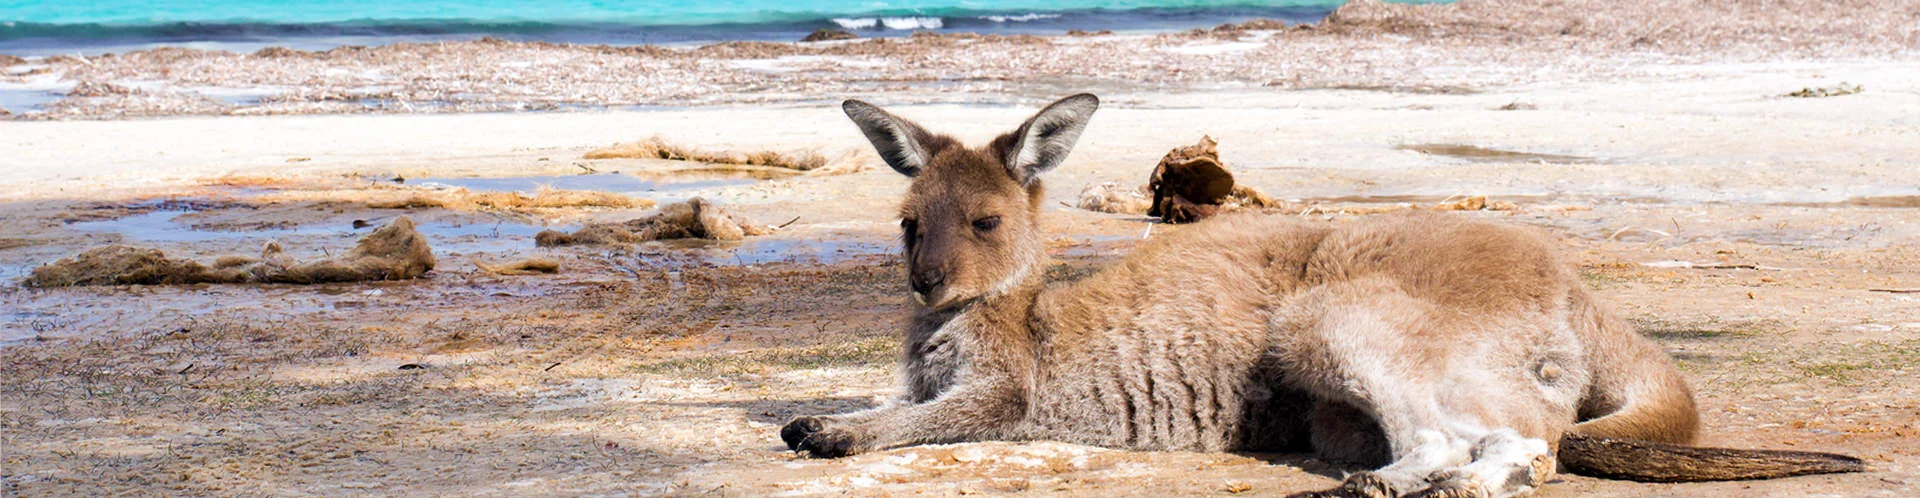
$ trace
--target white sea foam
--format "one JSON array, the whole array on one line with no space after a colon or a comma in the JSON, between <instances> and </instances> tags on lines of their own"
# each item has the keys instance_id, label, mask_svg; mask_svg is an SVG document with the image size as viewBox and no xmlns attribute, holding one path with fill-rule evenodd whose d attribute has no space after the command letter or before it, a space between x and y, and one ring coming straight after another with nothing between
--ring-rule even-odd
<instances>
[{"instance_id":1,"label":"white sea foam","mask_svg":"<svg viewBox=\"0 0 1920 498\"><path fill-rule=\"evenodd\" d=\"M938 29L944 26L943 20L938 17L885 17L880 20L881 24L889 29L900 30L923 29Z\"/></svg>"},{"instance_id":2,"label":"white sea foam","mask_svg":"<svg viewBox=\"0 0 1920 498\"><path fill-rule=\"evenodd\" d=\"M997 23L1014 22L1029 22L1037 20L1061 18L1060 14L1027 13L1027 14L1012 16L991 15L980 17L982 19Z\"/></svg>"},{"instance_id":3,"label":"white sea foam","mask_svg":"<svg viewBox=\"0 0 1920 498\"><path fill-rule=\"evenodd\" d=\"M893 30L938 29L944 26L944 19L937 17L882 17L878 18L833 18L832 22L844 29L856 30L861 29L872 29L877 27Z\"/></svg>"},{"instance_id":4,"label":"white sea foam","mask_svg":"<svg viewBox=\"0 0 1920 498\"><path fill-rule=\"evenodd\" d=\"M878 23L878 19L872 18L833 18L832 22L844 29L867 29L875 27Z\"/></svg>"}]
</instances>

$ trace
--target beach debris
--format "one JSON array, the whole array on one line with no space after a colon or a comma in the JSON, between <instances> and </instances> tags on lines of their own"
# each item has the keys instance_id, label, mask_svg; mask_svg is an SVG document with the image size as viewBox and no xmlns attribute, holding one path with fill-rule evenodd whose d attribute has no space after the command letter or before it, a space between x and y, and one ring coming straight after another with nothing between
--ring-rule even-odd
<instances>
[{"instance_id":1,"label":"beach debris","mask_svg":"<svg viewBox=\"0 0 1920 498\"><path fill-rule=\"evenodd\" d=\"M534 257L499 265L491 265L476 261L475 265L485 271L498 275L512 276L557 273L561 267L557 260L546 258Z\"/></svg>"},{"instance_id":2,"label":"beach debris","mask_svg":"<svg viewBox=\"0 0 1920 498\"><path fill-rule=\"evenodd\" d=\"M1871 288L1867 291L1874 292L1904 294L1909 294L1920 293L1920 288Z\"/></svg>"},{"instance_id":3,"label":"beach debris","mask_svg":"<svg viewBox=\"0 0 1920 498\"><path fill-rule=\"evenodd\" d=\"M1856 94L1864 91L1864 86L1842 82L1836 85L1824 87L1808 87L1786 94L1787 97L1810 98L1832 97Z\"/></svg>"},{"instance_id":4,"label":"beach debris","mask_svg":"<svg viewBox=\"0 0 1920 498\"><path fill-rule=\"evenodd\" d=\"M655 214L623 222L591 224L571 233L548 229L535 235L536 246L547 247L574 245L633 243L658 240L691 238L728 241L736 241L748 236L757 236L772 233L772 228L753 224L701 198L696 197L683 202L665 205Z\"/></svg>"},{"instance_id":5,"label":"beach debris","mask_svg":"<svg viewBox=\"0 0 1920 498\"><path fill-rule=\"evenodd\" d=\"M801 42L833 41L838 40L858 39L860 36L846 30L827 28L817 30L803 38Z\"/></svg>"},{"instance_id":6,"label":"beach debris","mask_svg":"<svg viewBox=\"0 0 1920 498\"><path fill-rule=\"evenodd\" d=\"M35 268L21 284L28 287L54 287L108 285L164 285L206 283L277 283L300 284L413 279L431 270L435 263L430 247L411 219L403 216L364 237L346 255L301 264L288 256L277 242L269 242L259 257L232 255L219 257L211 266L190 260L169 258L161 250L115 244L94 249Z\"/></svg>"},{"instance_id":7,"label":"beach debris","mask_svg":"<svg viewBox=\"0 0 1920 498\"><path fill-rule=\"evenodd\" d=\"M16 56L4 54L0 54L0 67L4 67L26 63L26 59Z\"/></svg>"},{"instance_id":8,"label":"beach debris","mask_svg":"<svg viewBox=\"0 0 1920 498\"><path fill-rule=\"evenodd\" d=\"M1272 31L1285 30L1289 27L1287 23L1280 20L1268 18L1258 18L1236 24L1232 23L1221 24L1212 29L1216 32L1227 31Z\"/></svg>"},{"instance_id":9,"label":"beach debris","mask_svg":"<svg viewBox=\"0 0 1920 498\"><path fill-rule=\"evenodd\" d=\"M1077 203L1074 207L1092 211L1121 214L1145 214L1152 203L1149 191L1143 187L1131 189L1120 187L1118 182L1109 181L1096 184L1090 184L1080 192Z\"/></svg>"},{"instance_id":10,"label":"beach debris","mask_svg":"<svg viewBox=\"0 0 1920 498\"><path fill-rule=\"evenodd\" d=\"M103 97L136 95L144 93L138 90L107 82L84 80L77 83L63 95L70 97Z\"/></svg>"},{"instance_id":11,"label":"beach debris","mask_svg":"<svg viewBox=\"0 0 1920 498\"><path fill-rule=\"evenodd\" d=\"M252 57L261 58L311 58L316 57L317 53L280 46L268 46L260 49L251 54Z\"/></svg>"},{"instance_id":12,"label":"beach debris","mask_svg":"<svg viewBox=\"0 0 1920 498\"><path fill-rule=\"evenodd\" d=\"M1174 148L1163 157L1150 176L1148 187L1152 194L1152 201L1146 213L1169 223L1180 223L1196 221L1220 213L1220 205L1233 192L1234 178L1218 158L1217 142L1209 136L1204 136L1194 145Z\"/></svg>"},{"instance_id":13,"label":"beach debris","mask_svg":"<svg viewBox=\"0 0 1920 498\"><path fill-rule=\"evenodd\" d=\"M1522 101L1516 100L1504 105L1494 108L1494 110L1506 111L1525 110L1537 110L1538 106L1531 102Z\"/></svg>"},{"instance_id":14,"label":"beach debris","mask_svg":"<svg viewBox=\"0 0 1920 498\"><path fill-rule=\"evenodd\" d=\"M784 152L766 150L750 152L718 151L708 151L669 143L658 135L638 142L621 143L588 152L584 159L610 159L633 158L658 159L724 164L778 167L800 171L810 171L828 166L829 162L826 156L815 150Z\"/></svg>"},{"instance_id":15,"label":"beach debris","mask_svg":"<svg viewBox=\"0 0 1920 498\"><path fill-rule=\"evenodd\" d=\"M1247 208L1266 209L1287 207L1289 203L1277 200L1251 186L1236 184L1231 174L1219 160L1216 141L1208 135L1194 145L1174 148L1157 164L1146 185L1131 189L1122 187L1119 182L1106 182L1089 185L1083 189L1073 207L1101 212L1125 214L1146 214L1170 223L1181 223L1195 221L1223 212Z\"/></svg>"},{"instance_id":16,"label":"beach debris","mask_svg":"<svg viewBox=\"0 0 1920 498\"><path fill-rule=\"evenodd\" d=\"M417 42L382 38L371 46L347 45L313 52L273 47L241 53L168 47L122 51L111 57L47 56L11 71L55 75L66 81L140 82L138 88L157 95L227 88L274 89L276 95L210 104L174 96L157 103L139 99L105 99L82 106L12 111L43 119L215 114L449 113L616 107L636 104L717 105L788 101L795 95L958 92L957 101L1002 94L1008 87L1072 80L1123 81L1145 90L1172 91L1202 83L1293 88L1366 88L1424 93L1510 86L1514 75L1548 71L1581 81L1607 77L1647 56L1645 51L1712 60L1721 55L1744 61L1745 54L1811 54L1827 57L1868 57L1911 49L1913 25L1910 15L1861 16L1859 12L1909 12L1911 1L1745 3L1737 12L1704 4L1583 1L1577 6L1509 0L1424 4L1357 0L1346 2L1319 24L1296 24L1283 31L1232 29L1268 36L1243 56L1191 56L1180 33L1092 40L1072 37L1101 34L1082 29L1060 37L930 34L821 43L722 42L696 48L642 45L481 40ZM781 61L804 71L763 71L758 66L714 63L719 60L764 59L797 55L808 59ZM1498 71L1423 72L1431 67L1480 67L1488 53L1502 53ZM1407 51L1410 42L1458 44L1445 51ZM1004 70L1018 60L1021 71Z\"/></svg>"},{"instance_id":17,"label":"beach debris","mask_svg":"<svg viewBox=\"0 0 1920 498\"><path fill-rule=\"evenodd\" d=\"M531 196L516 192L473 192L463 188L440 191L414 192L402 198L367 201L367 206L378 209L406 209L439 208L466 210L476 210L485 208L509 210L522 209L598 207L615 208L646 208L654 205L654 201L610 192L563 190L541 187Z\"/></svg>"}]
</instances>

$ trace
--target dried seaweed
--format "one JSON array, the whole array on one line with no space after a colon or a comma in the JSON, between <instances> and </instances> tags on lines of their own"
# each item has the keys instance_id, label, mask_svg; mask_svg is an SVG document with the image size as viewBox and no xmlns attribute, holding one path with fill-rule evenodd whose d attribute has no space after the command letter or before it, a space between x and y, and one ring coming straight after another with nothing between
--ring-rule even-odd
<instances>
[{"instance_id":1,"label":"dried seaweed","mask_svg":"<svg viewBox=\"0 0 1920 498\"><path fill-rule=\"evenodd\" d=\"M827 157L815 150L784 152L766 150L747 152L721 151L708 151L670 143L659 136L636 142L623 143L587 152L584 159L609 159L632 158L659 159L702 162L708 163L777 167L801 171L814 170L828 165Z\"/></svg>"},{"instance_id":2,"label":"dried seaweed","mask_svg":"<svg viewBox=\"0 0 1920 498\"><path fill-rule=\"evenodd\" d=\"M430 247L410 218L401 217L363 238L346 255L301 264L287 256L277 242L269 242L260 257L222 256L210 266L192 260L169 258L160 250L115 244L94 249L35 268L21 284L28 287L53 287L107 285L165 285L207 283L281 283L298 284L413 279L432 269L435 263Z\"/></svg>"},{"instance_id":3,"label":"dried seaweed","mask_svg":"<svg viewBox=\"0 0 1920 498\"><path fill-rule=\"evenodd\" d=\"M1143 188L1122 189L1117 182L1104 182L1089 185L1082 190L1074 207L1082 209L1100 212L1123 214L1145 214L1152 203L1147 190Z\"/></svg>"},{"instance_id":4,"label":"dried seaweed","mask_svg":"<svg viewBox=\"0 0 1920 498\"><path fill-rule=\"evenodd\" d=\"M475 261L476 266L487 272L499 275L515 276L520 275L549 274L557 273L560 269L560 263L554 259L534 257L499 265L491 265Z\"/></svg>"},{"instance_id":5,"label":"dried seaweed","mask_svg":"<svg viewBox=\"0 0 1920 498\"><path fill-rule=\"evenodd\" d=\"M687 201L665 205L655 214L625 222L591 224L571 233L548 229L535 235L536 244L541 247L593 244L633 243L657 240L693 238L729 241L740 240L747 236L765 235L772 232L771 228L753 224L703 199L697 197Z\"/></svg>"}]
</instances>

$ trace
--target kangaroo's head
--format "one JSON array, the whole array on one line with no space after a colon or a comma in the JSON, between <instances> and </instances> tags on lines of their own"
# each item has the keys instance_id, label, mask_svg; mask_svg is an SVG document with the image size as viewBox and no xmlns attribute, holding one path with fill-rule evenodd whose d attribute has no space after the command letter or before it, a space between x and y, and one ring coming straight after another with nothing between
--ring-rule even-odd
<instances>
[{"instance_id":1,"label":"kangaroo's head","mask_svg":"<svg viewBox=\"0 0 1920 498\"><path fill-rule=\"evenodd\" d=\"M1045 243L1037 219L1044 192L1038 175L1058 166L1066 157L1099 104L1094 94L1079 94L1054 102L1014 130L977 149L967 148L951 137L929 133L920 126L864 102L849 99L842 107L893 169L913 179L900 212L909 285L920 304L938 309L959 306L977 298L1004 294L1037 277L1035 271L1045 260Z\"/></svg>"}]
</instances>

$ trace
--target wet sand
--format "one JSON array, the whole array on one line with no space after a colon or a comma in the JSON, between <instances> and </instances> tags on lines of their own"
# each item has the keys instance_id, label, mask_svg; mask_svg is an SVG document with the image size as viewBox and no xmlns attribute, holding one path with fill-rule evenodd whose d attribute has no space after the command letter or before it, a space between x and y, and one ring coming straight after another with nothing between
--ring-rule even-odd
<instances>
[{"instance_id":1,"label":"wet sand","mask_svg":"<svg viewBox=\"0 0 1920 498\"><path fill-rule=\"evenodd\" d=\"M653 137L711 150L859 150L865 142L831 103L840 87L819 86L778 104L520 114L338 115L0 122L0 366L0 495L398 495L672 494L927 495L1037 491L1076 496L1281 493L1330 485L1342 470L1301 456L1123 452L1049 443L989 443L907 448L827 462L785 453L775 432L789 416L856 409L892 392L892 368L905 301L891 213L906 181L882 166L721 181L674 161L582 158L595 148ZM1397 76L1355 76L1359 87L1306 90L1202 84L1214 74L1138 87L1100 86L1105 104L1068 162L1047 179L1053 279L1072 279L1108 264L1144 237L1178 236L1179 227L1067 207L1086 184L1139 185L1164 152L1209 133L1240 180L1312 209L1278 214L1342 223L1371 212L1482 194L1520 209L1456 214L1539 227L1559 239L1587 284L1674 355L1698 392L1709 445L1840 451L1867 459L1873 473L1736 483L1640 484L1563 475L1544 496L1911 495L1920 485L1920 293L1920 255L1920 68L1867 38L1842 57L1807 51L1779 61L1710 47L1618 71L1505 79L1516 66L1485 59L1445 73L1494 82L1460 94L1422 90ZM14 282L33 266L109 242L137 243L189 258L253 252L274 239L299 259L342 252L374 222L409 215L433 244L440 266L420 280L357 284L22 288ZM565 177L569 188L603 188L662 202L698 195L779 231L740 242L534 248L533 232L643 216L648 207L372 207L453 186L525 188L529 177ZM1035 101L1066 90L1009 83L977 87L1000 100L907 87L870 94L899 114L976 143L1014 126ZM479 268L531 256L559 261L556 275L499 276ZM1858 94L1813 99L1784 95L1844 81L1865 86ZM1464 43L1387 29L1379 46ZM1316 41L1266 44L1304 51Z\"/></svg>"}]
</instances>

